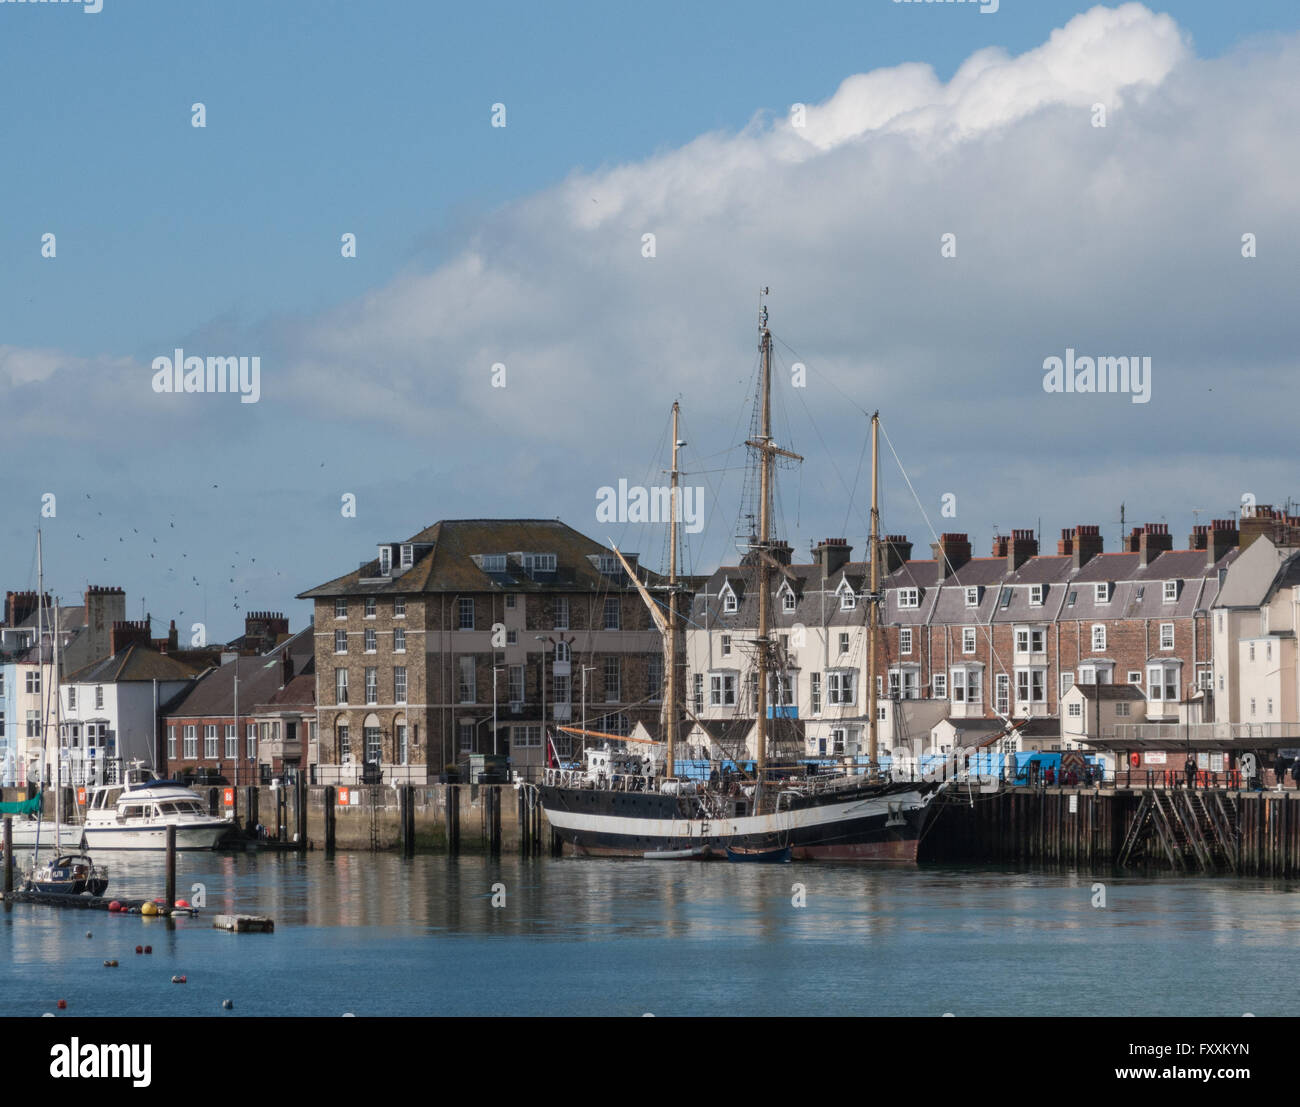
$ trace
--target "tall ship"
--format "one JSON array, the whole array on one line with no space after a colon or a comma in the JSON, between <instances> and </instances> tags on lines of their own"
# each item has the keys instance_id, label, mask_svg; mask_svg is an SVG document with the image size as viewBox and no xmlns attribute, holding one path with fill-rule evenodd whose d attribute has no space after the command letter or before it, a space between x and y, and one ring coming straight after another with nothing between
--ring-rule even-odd
<instances>
[{"instance_id":1,"label":"tall ship","mask_svg":"<svg viewBox=\"0 0 1300 1107\"><path fill-rule=\"evenodd\" d=\"M802 749L779 733L786 720L780 707L770 708L769 676L781 673L781 643L771 632L772 579L783 565L773 553L774 474L777 459L803 460L775 443L772 432L772 340L766 306L760 306L760 382L756 417L747 444L757 465L756 510L744 560L756 572L757 633L747 644L753 655L755 713L752 757L738 753L714 760L707 779L676 778L684 707L679 671L682 627L678 570L679 469L678 404L674 404L667 615L616 547L614 551L645 602L664 641L666 688L662 759L629 751L627 738L562 728L606 744L585 750L581 766L548 768L538 796L553 830L579 854L646 858L833 859L913 863L943 782L894 779L882 769L878 755L875 701L881 560L878 506L878 412L871 419L872 473L868 591L864 597L868 629L867 701L870 705L866 765L847 757L832 765L799 759ZM749 752L748 726L743 751Z\"/></svg>"}]
</instances>

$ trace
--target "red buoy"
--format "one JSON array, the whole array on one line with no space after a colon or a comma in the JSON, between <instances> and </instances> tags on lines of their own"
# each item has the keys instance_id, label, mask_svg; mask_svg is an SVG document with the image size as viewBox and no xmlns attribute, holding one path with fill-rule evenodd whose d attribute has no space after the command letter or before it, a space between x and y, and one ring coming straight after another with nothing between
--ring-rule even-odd
<instances>
[{"instance_id":1,"label":"red buoy","mask_svg":"<svg viewBox=\"0 0 1300 1107\"><path fill-rule=\"evenodd\" d=\"M138 944L135 948L135 953L138 955L143 953L143 947Z\"/></svg>"},{"instance_id":2,"label":"red buoy","mask_svg":"<svg viewBox=\"0 0 1300 1107\"><path fill-rule=\"evenodd\" d=\"M119 900L113 900L109 905L108 911L113 912L117 912L123 909Z\"/></svg>"},{"instance_id":3,"label":"red buoy","mask_svg":"<svg viewBox=\"0 0 1300 1107\"><path fill-rule=\"evenodd\" d=\"M152 947L148 945L144 947L144 953L149 956L152 952Z\"/></svg>"},{"instance_id":4,"label":"red buoy","mask_svg":"<svg viewBox=\"0 0 1300 1107\"><path fill-rule=\"evenodd\" d=\"M185 899L180 899L176 901L175 906L178 908L189 909L191 905Z\"/></svg>"},{"instance_id":5,"label":"red buoy","mask_svg":"<svg viewBox=\"0 0 1300 1107\"><path fill-rule=\"evenodd\" d=\"M57 1008L61 1010L67 1008L67 1002L63 999L59 999L57 1002Z\"/></svg>"}]
</instances>

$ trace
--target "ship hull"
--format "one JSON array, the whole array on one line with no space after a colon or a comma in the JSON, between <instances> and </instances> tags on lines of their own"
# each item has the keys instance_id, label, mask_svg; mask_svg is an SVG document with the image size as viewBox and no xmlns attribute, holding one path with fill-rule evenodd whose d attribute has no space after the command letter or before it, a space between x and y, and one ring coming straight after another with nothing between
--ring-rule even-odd
<instances>
[{"instance_id":1,"label":"ship hull","mask_svg":"<svg viewBox=\"0 0 1300 1107\"><path fill-rule=\"evenodd\" d=\"M930 814L933 793L915 785L878 789L844 797L824 796L807 805L764 815L706 819L683 817L676 796L541 786L539 796L553 830L579 854L598 856L640 857L669 850L696 850L713 857L725 858L727 848L763 850L789 845L795 859L866 861L915 864L919 843Z\"/></svg>"},{"instance_id":2,"label":"ship hull","mask_svg":"<svg viewBox=\"0 0 1300 1107\"><path fill-rule=\"evenodd\" d=\"M167 824L154 823L145 825L111 825L103 827L87 826L83 829L89 851L114 850L162 850L166 848ZM198 823L176 823L176 849L181 850L215 850L224 838L233 831L233 824L227 821L210 821Z\"/></svg>"}]
</instances>

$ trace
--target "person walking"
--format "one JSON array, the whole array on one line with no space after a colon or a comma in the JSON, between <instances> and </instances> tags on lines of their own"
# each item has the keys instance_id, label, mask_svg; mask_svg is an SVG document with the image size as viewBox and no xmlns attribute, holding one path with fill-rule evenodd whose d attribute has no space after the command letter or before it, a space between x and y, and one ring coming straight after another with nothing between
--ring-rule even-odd
<instances>
[{"instance_id":1,"label":"person walking","mask_svg":"<svg viewBox=\"0 0 1300 1107\"><path fill-rule=\"evenodd\" d=\"M1185 765L1186 780L1188 789L1194 790L1197 770L1196 758L1189 752Z\"/></svg>"}]
</instances>

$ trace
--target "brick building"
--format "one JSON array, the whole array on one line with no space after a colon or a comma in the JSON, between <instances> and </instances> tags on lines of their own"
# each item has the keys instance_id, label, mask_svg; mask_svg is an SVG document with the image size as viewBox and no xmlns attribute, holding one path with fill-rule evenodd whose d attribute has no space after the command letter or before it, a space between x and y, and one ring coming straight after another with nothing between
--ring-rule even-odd
<instances>
[{"instance_id":1,"label":"brick building","mask_svg":"<svg viewBox=\"0 0 1300 1107\"><path fill-rule=\"evenodd\" d=\"M299 595L314 600L320 781L355 779L363 763L377 765L385 777L422 781L469 752L510 754L513 768L530 771L546 762L542 742L543 700L547 725L579 723L584 696L590 728L625 735L639 722L658 733L664 683L662 642L643 604L611 551L556 520L451 520L437 523L404 541L380 544L377 556L356 570ZM638 569L641 577L658 582L657 576ZM492 732L494 697L498 727Z\"/></svg>"}]
</instances>

